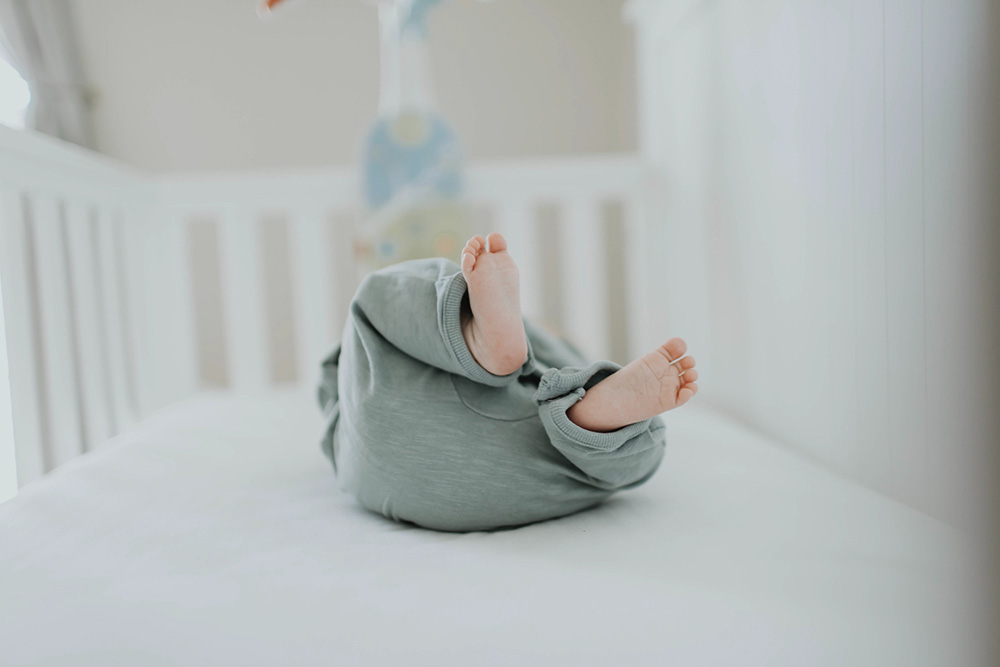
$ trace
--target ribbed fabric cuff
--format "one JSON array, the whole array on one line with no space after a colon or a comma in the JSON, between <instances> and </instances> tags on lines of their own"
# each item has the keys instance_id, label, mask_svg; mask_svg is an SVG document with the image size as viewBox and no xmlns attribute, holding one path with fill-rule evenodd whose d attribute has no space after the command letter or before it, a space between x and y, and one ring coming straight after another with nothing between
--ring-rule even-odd
<instances>
[{"instance_id":1,"label":"ribbed fabric cuff","mask_svg":"<svg viewBox=\"0 0 1000 667\"><path fill-rule=\"evenodd\" d=\"M609 432L597 432L584 429L571 421L566 413L571 406L583 398L586 392L585 386L594 384L622 367L612 362L599 361L583 369L550 369L543 374L535 399L540 407L540 415L544 421L549 423L568 439L578 444L604 451L615 449L632 438L648 430L650 423L649 419Z\"/></svg>"},{"instance_id":2,"label":"ribbed fabric cuff","mask_svg":"<svg viewBox=\"0 0 1000 667\"><path fill-rule=\"evenodd\" d=\"M532 372L535 366L534 356L530 340L526 340L528 352L526 361L516 372L503 376L495 375L480 366L469 350L464 338L461 327L461 303L467 291L467 284L462 273L460 272L439 280L438 321L440 329L452 354L470 379L491 386L502 386L516 381L521 376Z\"/></svg>"}]
</instances>

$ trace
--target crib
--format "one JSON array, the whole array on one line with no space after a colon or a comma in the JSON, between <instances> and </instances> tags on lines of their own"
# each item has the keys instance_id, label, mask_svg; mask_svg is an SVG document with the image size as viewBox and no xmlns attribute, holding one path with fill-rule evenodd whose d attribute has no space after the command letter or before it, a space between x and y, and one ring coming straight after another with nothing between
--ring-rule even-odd
<instances>
[{"instance_id":1,"label":"crib","mask_svg":"<svg viewBox=\"0 0 1000 667\"><path fill-rule=\"evenodd\" d=\"M911 122L883 140L881 160L853 160L830 111L800 144L830 147L794 176L806 194L823 182L822 244L789 246L804 253L794 261L768 253L767 242L789 231L789 209L806 210L811 202L786 199L790 144L754 124L754 106L790 93L761 82L763 101L748 94L742 66L776 57L767 42L843 28L864 49L891 39L920 55L908 14L888 2L879 22L866 3L850 16L827 7L765 12L747 38L726 32L748 9L693 0L681 3L631 2L628 11L637 26L642 129L638 153L473 164L467 186L473 232L502 231L521 267L524 314L566 333L587 355L624 362L677 333L691 341L706 388L691 405L668 415L668 455L649 484L579 515L507 531L454 535L394 523L362 510L341 493L317 443L323 426L313 395L319 360L338 340L359 277L350 240L358 214L356 175L345 168L154 176L48 137L0 128L0 371L7 365L9 388L0 383L0 450L0 487L20 490L0 510L0 662L63 664L588 664L986 665L983 560L952 502L930 467L929 423L900 419L927 409L923 386L949 372L927 366L926 344L942 337L933 290L914 302L902 284L932 270L937 252L891 216L913 172L892 169L912 158L903 139L944 126ZM844 398L857 380L789 335L790 358L765 366L766 308L790 303L799 309L782 320L822 333L821 350L840 350L840 335L850 336L851 370L874 366L875 385ZM866 69L856 62L845 77L853 91L851 136L866 158L872 119L894 113L906 97L889 95L874 115ZM796 394L770 403L762 393L736 400L759 380L784 381L806 371L827 408ZM733 157L722 160L705 116L719 99L744 100L747 116L710 116L734 143ZM835 187L853 188L857 250L833 232L840 222ZM698 268L701 258L724 268L763 254L771 262L760 276L723 270L714 278ZM952 46L975 16L970 5L958 13L931 7L952 29L935 43ZM738 204L773 216L746 239L727 216ZM849 266L862 276L841 294L825 276ZM808 51L802 62L831 75L837 58ZM930 64L923 82L944 89L947 78ZM871 224L879 195L889 202L879 227ZM753 159L759 167L747 187L737 177ZM851 180L852 169L876 169L882 178ZM919 81L885 77L890 93ZM816 306L800 296L818 290L831 299ZM950 197L945 182L926 201ZM814 119L819 101L796 112ZM885 348L863 345L873 333Z\"/></svg>"},{"instance_id":2,"label":"crib","mask_svg":"<svg viewBox=\"0 0 1000 667\"><path fill-rule=\"evenodd\" d=\"M348 169L290 173L153 178L47 138L1 128L4 154L4 277L18 478L21 485L107 440L170 402L206 389L258 392L274 387L312 389L317 380L319 359L338 341L349 301L359 281L352 244L358 209L356 176ZM522 267L525 315L576 333L577 344L590 355L624 360L645 341L624 337L647 327L621 325L643 318L642 235L639 161L633 156L608 156L583 160L481 165L470 172L468 197L474 232L503 231ZM262 253L264 243L282 252ZM556 249L542 257L543 244Z\"/></svg>"}]
</instances>

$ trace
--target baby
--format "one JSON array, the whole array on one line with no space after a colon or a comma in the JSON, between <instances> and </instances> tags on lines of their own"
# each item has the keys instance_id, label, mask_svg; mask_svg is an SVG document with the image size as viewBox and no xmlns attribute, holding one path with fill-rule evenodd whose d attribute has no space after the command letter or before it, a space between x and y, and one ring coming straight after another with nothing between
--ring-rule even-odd
<instances>
[{"instance_id":1,"label":"baby","mask_svg":"<svg viewBox=\"0 0 1000 667\"><path fill-rule=\"evenodd\" d=\"M332 462L342 488L355 496L363 506L389 518L443 531L487 530L519 525L566 515L598 504L616 491L637 486L649 479L661 463L665 445L664 426L658 414L687 403L697 391L695 363L678 337L622 368L611 362L588 363L574 347L521 318L518 270L500 233L475 237L463 249L460 268L446 259L411 260L371 274L364 280L352 302L342 344L324 361L319 400L329 424L321 446Z\"/></svg>"}]
</instances>

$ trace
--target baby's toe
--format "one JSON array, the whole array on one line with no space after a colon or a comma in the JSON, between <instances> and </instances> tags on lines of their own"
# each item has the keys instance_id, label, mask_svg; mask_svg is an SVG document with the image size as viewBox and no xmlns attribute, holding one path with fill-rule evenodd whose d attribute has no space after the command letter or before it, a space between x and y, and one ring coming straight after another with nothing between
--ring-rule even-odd
<instances>
[{"instance_id":1,"label":"baby's toe","mask_svg":"<svg viewBox=\"0 0 1000 667\"><path fill-rule=\"evenodd\" d=\"M685 341L680 338L672 338L661 347L671 361L675 361L683 357L687 349Z\"/></svg>"},{"instance_id":2,"label":"baby's toe","mask_svg":"<svg viewBox=\"0 0 1000 667\"><path fill-rule=\"evenodd\" d=\"M488 234L487 241L487 245L489 252L493 253L505 251L507 248L507 243L504 237L500 233L495 232Z\"/></svg>"},{"instance_id":3,"label":"baby's toe","mask_svg":"<svg viewBox=\"0 0 1000 667\"><path fill-rule=\"evenodd\" d=\"M698 391L698 385L691 383L686 385L685 385L678 391L677 400L677 405L679 406L688 402Z\"/></svg>"},{"instance_id":4,"label":"baby's toe","mask_svg":"<svg viewBox=\"0 0 1000 667\"><path fill-rule=\"evenodd\" d=\"M461 257L461 268L463 273L467 276L474 268L476 261L476 251L467 246Z\"/></svg>"},{"instance_id":5,"label":"baby's toe","mask_svg":"<svg viewBox=\"0 0 1000 667\"><path fill-rule=\"evenodd\" d=\"M481 252L485 246L485 242L479 236L474 236L468 240L463 250L463 254L469 253L475 256Z\"/></svg>"}]
</instances>

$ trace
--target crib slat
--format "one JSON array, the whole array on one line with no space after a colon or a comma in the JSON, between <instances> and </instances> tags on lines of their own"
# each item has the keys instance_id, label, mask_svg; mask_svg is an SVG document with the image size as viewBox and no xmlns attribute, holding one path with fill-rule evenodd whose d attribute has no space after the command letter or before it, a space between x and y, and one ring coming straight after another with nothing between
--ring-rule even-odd
<instances>
[{"instance_id":1,"label":"crib slat","mask_svg":"<svg viewBox=\"0 0 1000 667\"><path fill-rule=\"evenodd\" d=\"M335 338L339 339L346 323L348 307L362 280L352 240L356 237L357 213L351 210L335 211L331 218L332 224L326 227L331 235L325 246L332 251L325 254L327 261L332 261L332 280L331 285L333 310L330 319Z\"/></svg>"},{"instance_id":2,"label":"crib slat","mask_svg":"<svg viewBox=\"0 0 1000 667\"><path fill-rule=\"evenodd\" d=\"M265 332L265 323L262 305L258 256L257 227L253 216L231 209L224 212L222 228L223 280L223 299L227 321L226 333L229 376L232 389L239 390L258 390L267 387Z\"/></svg>"},{"instance_id":3,"label":"crib slat","mask_svg":"<svg viewBox=\"0 0 1000 667\"><path fill-rule=\"evenodd\" d=\"M523 309L525 313L536 318L540 318L544 315L545 293L546 287L544 282L545 271L543 265L545 255L549 250L541 247L538 223L538 212L536 207L522 208L520 220L523 227L522 237L524 241L520 266L521 289Z\"/></svg>"},{"instance_id":4,"label":"crib slat","mask_svg":"<svg viewBox=\"0 0 1000 667\"><path fill-rule=\"evenodd\" d=\"M589 199L573 199L562 219L563 223L560 232L562 257L561 266L563 273L562 282L566 304L563 309L568 336L590 358L605 358L609 356L608 270L607 251L603 232L604 228L597 203Z\"/></svg>"},{"instance_id":5,"label":"crib slat","mask_svg":"<svg viewBox=\"0 0 1000 667\"><path fill-rule=\"evenodd\" d=\"M2 287L0 290L0 504L14 496L17 491L17 460L13 428L14 416L9 378L8 350L5 329L5 315L3 305ZM0 284L3 280L3 275L0 271ZM2 230L0 232L0 243L3 238Z\"/></svg>"},{"instance_id":6,"label":"crib slat","mask_svg":"<svg viewBox=\"0 0 1000 667\"><path fill-rule=\"evenodd\" d=\"M15 417L13 425L18 483L22 486L45 473L45 462L40 380L38 373L38 358L41 352L35 333L35 313L32 306L34 300L24 203L20 193L9 189L0 189L0 282L2 286L10 380L11 404Z\"/></svg>"},{"instance_id":7,"label":"crib slat","mask_svg":"<svg viewBox=\"0 0 1000 667\"><path fill-rule=\"evenodd\" d=\"M625 301L628 343L628 358L633 359L663 342L660 338L664 336L665 330L653 329L658 325L650 315L653 311L662 312L666 310L664 304L650 301L649 281L656 278L650 274L649 255L649 240L643 217L643 211L635 202L635 198L625 198L622 202L622 222L624 262L624 287L622 297Z\"/></svg>"},{"instance_id":8,"label":"crib slat","mask_svg":"<svg viewBox=\"0 0 1000 667\"><path fill-rule=\"evenodd\" d=\"M44 377L49 435L48 446L51 457L48 463L54 467L66 462L83 452L82 424L75 358L75 344L66 259L67 255L61 209L54 199L39 197L32 202L31 211L35 243L41 336L44 358Z\"/></svg>"},{"instance_id":9,"label":"crib slat","mask_svg":"<svg viewBox=\"0 0 1000 667\"><path fill-rule=\"evenodd\" d=\"M542 317L544 306L544 288L542 284L541 255L538 245L537 220L535 211L524 200L502 200L497 207L498 231L504 235L508 242L508 250L518 263L521 289L521 301L522 311L526 316L536 319Z\"/></svg>"},{"instance_id":10,"label":"crib slat","mask_svg":"<svg viewBox=\"0 0 1000 667\"><path fill-rule=\"evenodd\" d=\"M128 423L132 424L139 420L135 350L135 329L131 307L133 290L139 291L138 282L139 276L134 277L129 273L126 258L127 249L125 242L124 227L133 221L134 212L127 203L120 210L112 225L113 234L112 238L115 257L114 265L119 301L119 317L122 335L122 350L125 375L126 404Z\"/></svg>"},{"instance_id":11,"label":"crib slat","mask_svg":"<svg viewBox=\"0 0 1000 667\"><path fill-rule=\"evenodd\" d=\"M69 267L77 337L78 368L80 372L81 407L83 411L84 443L85 449L92 449L113 435L111 407L111 391L108 377L107 354L100 315L98 273L95 264L95 248L94 227L91 223L91 211L82 204L74 202L66 205L66 241L69 254Z\"/></svg>"},{"instance_id":12,"label":"crib slat","mask_svg":"<svg viewBox=\"0 0 1000 667\"><path fill-rule=\"evenodd\" d=\"M323 214L323 210L304 210L294 217L292 250L295 292L298 299L296 306L298 343L299 383L312 384L317 380L319 364L323 356L332 346L336 337L332 326L333 318L327 314L333 303L332 293L336 293L336 271L332 271L328 257Z\"/></svg>"},{"instance_id":13,"label":"crib slat","mask_svg":"<svg viewBox=\"0 0 1000 667\"><path fill-rule=\"evenodd\" d=\"M128 352L125 336L125 323L122 310L124 286L122 282L123 273L119 267L120 258L117 246L116 211L102 207L97 216L96 227L101 298L103 329L108 357L107 364L110 381L113 416L112 431L117 434L132 425L136 419L130 389Z\"/></svg>"}]
</instances>

